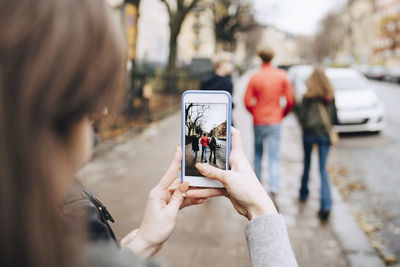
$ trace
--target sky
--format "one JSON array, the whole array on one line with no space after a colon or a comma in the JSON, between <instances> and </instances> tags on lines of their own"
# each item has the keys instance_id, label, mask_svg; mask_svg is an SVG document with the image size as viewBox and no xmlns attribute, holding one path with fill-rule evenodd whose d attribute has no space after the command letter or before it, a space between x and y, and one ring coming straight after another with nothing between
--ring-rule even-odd
<instances>
[{"instance_id":1,"label":"sky","mask_svg":"<svg viewBox=\"0 0 400 267\"><path fill-rule=\"evenodd\" d=\"M202 119L202 127L203 131L208 132L210 132L213 128L226 121L227 119L227 115L226 104L220 104L214 103L216 104L209 104L209 108L208 109L205 113L203 118Z\"/></svg>"},{"instance_id":2,"label":"sky","mask_svg":"<svg viewBox=\"0 0 400 267\"><path fill-rule=\"evenodd\" d=\"M252 0L253 2L257 20L264 24L270 24L275 26L280 29L291 33L309 35L314 34L317 30L319 21L330 11L338 10L346 4L347 0Z\"/></svg>"}]
</instances>

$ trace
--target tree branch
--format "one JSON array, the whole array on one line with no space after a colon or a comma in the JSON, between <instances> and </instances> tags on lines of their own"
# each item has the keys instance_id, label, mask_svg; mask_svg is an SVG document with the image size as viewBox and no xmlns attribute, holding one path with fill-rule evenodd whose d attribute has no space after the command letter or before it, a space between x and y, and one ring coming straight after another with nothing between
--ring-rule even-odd
<instances>
[{"instance_id":1,"label":"tree branch","mask_svg":"<svg viewBox=\"0 0 400 267\"><path fill-rule=\"evenodd\" d=\"M162 2L166 5L170 20L172 16L172 14L173 16L172 11L168 2L166 1L168 0L159 0Z\"/></svg>"},{"instance_id":2,"label":"tree branch","mask_svg":"<svg viewBox=\"0 0 400 267\"><path fill-rule=\"evenodd\" d=\"M193 7L194 9L194 7L198 1L199 0L194 0L186 7L184 7L184 13L183 11L184 17Z\"/></svg>"}]
</instances>

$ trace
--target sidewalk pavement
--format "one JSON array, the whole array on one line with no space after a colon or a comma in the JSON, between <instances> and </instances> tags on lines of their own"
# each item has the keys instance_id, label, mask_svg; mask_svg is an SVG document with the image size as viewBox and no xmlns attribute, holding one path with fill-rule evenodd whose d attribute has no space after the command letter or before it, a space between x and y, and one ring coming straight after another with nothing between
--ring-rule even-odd
<instances>
[{"instance_id":1,"label":"sidewalk pavement","mask_svg":"<svg viewBox=\"0 0 400 267\"><path fill-rule=\"evenodd\" d=\"M200 149L197 153L197 157L195 159L194 152L193 150L192 152L192 144L190 143L185 146L185 167L186 175L192 176L193 175L200 175L199 171L195 168L195 164L199 162L202 162L202 148L200 145L199 148ZM205 159L206 160L208 164L212 165L212 166L224 169L225 167L225 142L221 142L220 146L216 148L215 155L214 154L211 160L210 159L211 154L211 150L208 146L207 152L207 155ZM215 158L215 164L214 161L214 156ZM204 158L203 161L204 163Z\"/></svg>"},{"instance_id":2,"label":"sidewalk pavement","mask_svg":"<svg viewBox=\"0 0 400 267\"><path fill-rule=\"evenodd\" d=\"M300 266L384 266L369 244L364 234L358 227L352 218L348 209L341 199L335 188L333 187L334 205L331 221L325 225L320 224L316 214L319 208L319 178L316 161L316 155L314 155L310 182L310 197L306 204L300 205L298 201L298 190L302 168L302 150L300 140L300 130L293 115L284 120L281 153L281 192L278 198L279 208L287 224L291 242ZM99 155L77 174L83 184L95 194L107 207L116 221L112 226L118 238L121 238L130 231L139 226L149 191L155 186L166 170L172 158L176 145L180 140L180 114L175 114L159 122L152 124L141 133ZM206 266L232 266L243 267L250 266L244 230L248 220L237 214L227 198L220 197L208 200L204 205L184 208L178 217L176 228L171 236L157 256L169 266L195 267ZM242 139L248 156L252 161L253 141L251 118L244 110L241 99L243 91L237 90L234 118L236 125L242 133ZM246 76L235 85L244 88ZM267 174L267 166L263 165L263 173ZM266 157L263 163L267 163Z\"/></svg>"}]
</instances>

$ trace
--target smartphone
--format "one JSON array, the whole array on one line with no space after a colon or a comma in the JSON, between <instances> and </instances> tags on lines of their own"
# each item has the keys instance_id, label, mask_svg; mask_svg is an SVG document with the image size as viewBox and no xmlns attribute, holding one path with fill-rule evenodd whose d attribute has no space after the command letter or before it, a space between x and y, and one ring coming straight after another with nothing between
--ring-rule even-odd
<instances>
[{"instance_id":1,"label":"smartphone","mask_svg":"<svg viewBox=\"0 0 400 267\"><path fill-rule=\"evenodd\" d=\"M228 92L216 90L212 91L194 90L190 90L182 93L182 120L181 125L182 130L181 135L182 153L181 182L189 181L190 186L201 187L211 187L220 188L224 187L219 181L213 180L202 176L195 166L196 163L201 162L225 170L229 169L228 159L231 146L231 124L232 102L231 96Z\"/></svg>"}]
</instances>

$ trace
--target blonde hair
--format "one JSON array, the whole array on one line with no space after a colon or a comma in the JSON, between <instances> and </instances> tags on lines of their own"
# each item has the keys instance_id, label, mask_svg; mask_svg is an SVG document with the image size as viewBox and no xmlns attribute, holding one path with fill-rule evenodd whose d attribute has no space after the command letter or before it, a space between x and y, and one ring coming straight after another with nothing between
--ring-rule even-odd
<instances>
[{"instance_id":1,"label":"blonde hair","mask_svg":"<svg viewBox=\"0 0 400 267\"><path fill-rule=\"evenodd\" d=\"M325 74L323 69L319 67L316 67L306 82L307 90L305 97L310 98L316 98L333 99L334 97L334 90L329 80Z\"/></svg>"},{"instance_id":2,"label":"blonde hair","mask_svg":"<svg viewBox=\"0 0 400 267\"><path fill-rule=\"evenodd\" d=\"M224 52L219 52L212 60L212 62L214 69L218 69L223 63L230 62L232 61L232 57L231 53L223 51Z\"/></svg>"}]
</instances>

